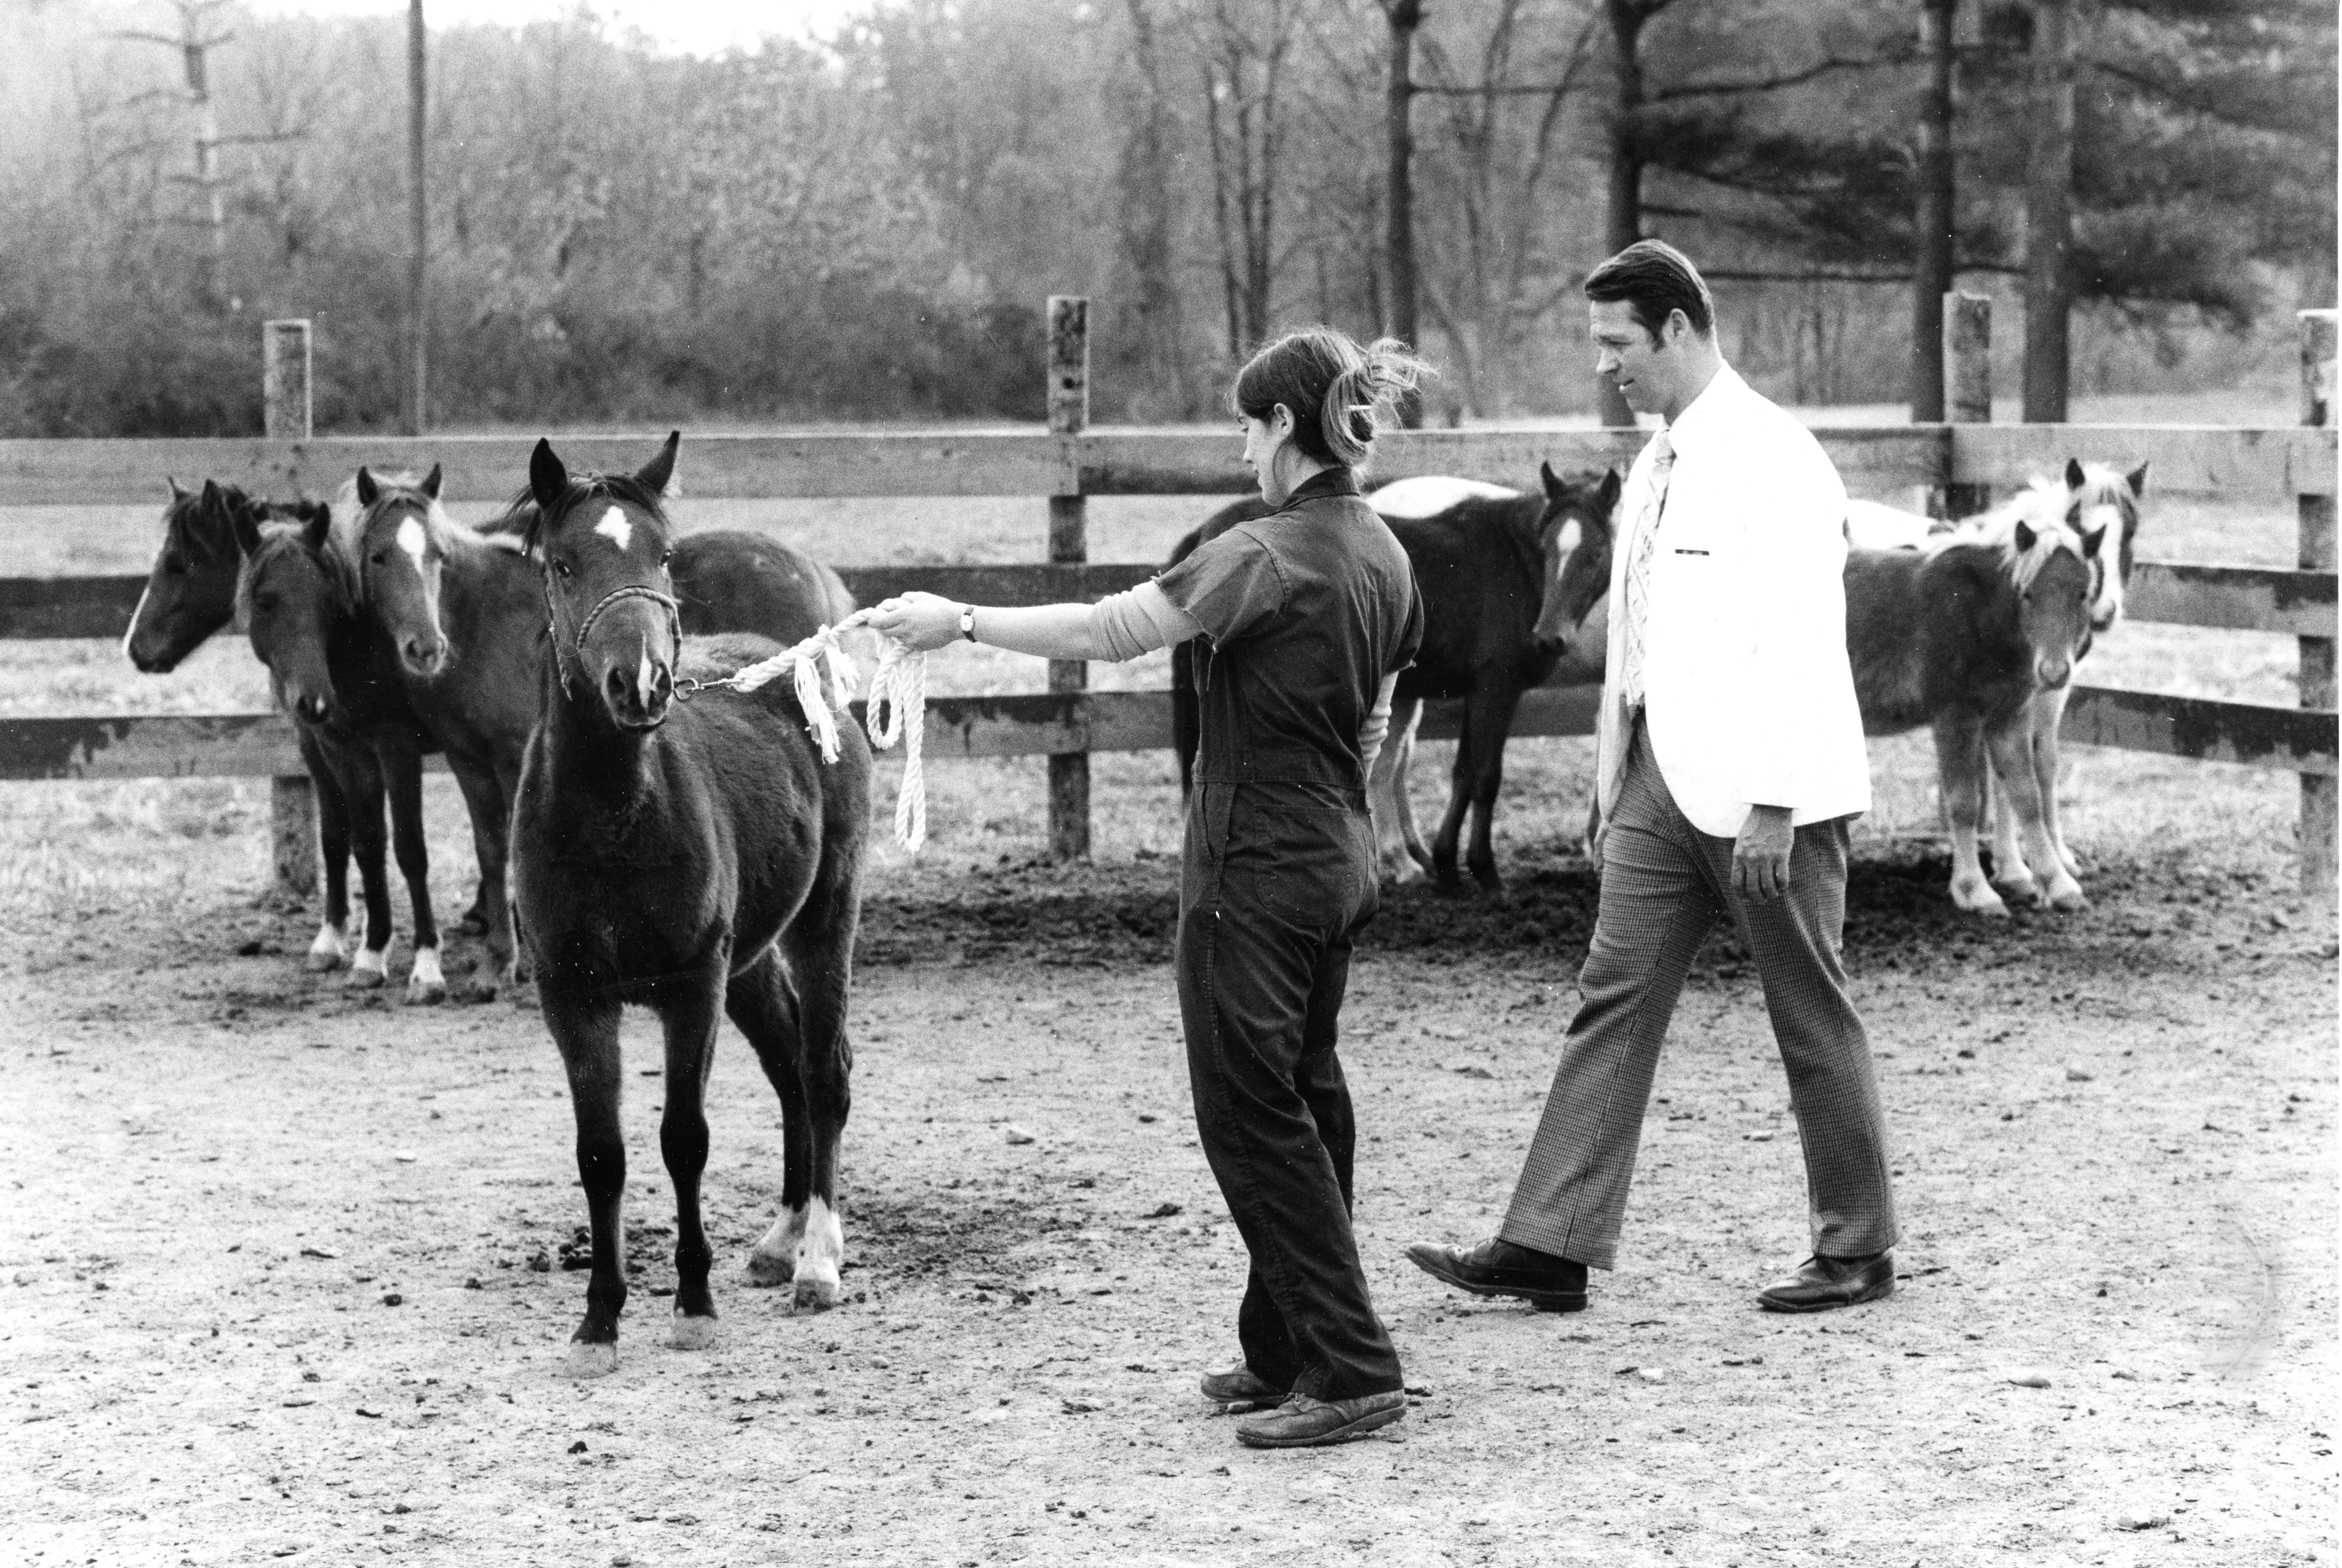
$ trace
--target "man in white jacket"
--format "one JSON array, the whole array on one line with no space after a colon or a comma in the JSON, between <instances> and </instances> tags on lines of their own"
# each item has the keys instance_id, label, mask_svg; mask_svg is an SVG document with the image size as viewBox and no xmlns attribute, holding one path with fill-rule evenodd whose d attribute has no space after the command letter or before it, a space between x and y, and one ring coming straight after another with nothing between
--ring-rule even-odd
<instances>
[{"instance_id":1,"label":"man in white jacket","mask_svg":"<svg viewBox=\"0 0 2342 1568\"><path fill-rule=\"evenodd\" d=\"M1892 1292L1897 1233L1881 1108L1867 1040L1847 991L1840 950L1850 820L1870 804L1867 757L1845 639L1843 484L1810 433L1742 381L1718 353L1710 293L1689 260L1663 242L1641 241L1597 267L1585 284L1599 366L1634 407L1666 421L1635 463L1619 505L1606 684L1597 740L1599 910L1560 1064L1499 1235L1469 1249L1425 1243L1408 1250L1415 1263L1456 1287L1566 1311L1584 1307L1587 1267L1610 1269L1658 1054L1689 964L1719 917L1733 919L1761 978L1801 1134L1809 1194L1812 1257L1756 1297L1767 1310L1807 1313L1873 1300Z\"/></svg>"}]
</instances>

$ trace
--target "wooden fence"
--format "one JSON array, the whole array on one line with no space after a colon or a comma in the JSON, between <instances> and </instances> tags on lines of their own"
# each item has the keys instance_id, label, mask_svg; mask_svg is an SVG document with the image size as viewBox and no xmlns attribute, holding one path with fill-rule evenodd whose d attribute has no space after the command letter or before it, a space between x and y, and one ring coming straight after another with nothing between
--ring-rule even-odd
<instances>
[{"instance_id":1,"label":"wooden fence","mask_svg":"<svg viewBox=\"0 0 2342 1568\"><path fill-rule=\"evenodd\" d=\"M2334 699L2336 440L2327 402L2333 372L2333 312L2304 313L2305 424L2281 428L1919 425L1817 431L1853 492L1888 494L1907 486L2007 486L2061 467L2068 454L2152 462L2156 494L2205 493L2298 511L2302 543L2298 571L2143 559L2129 588L2127 614L2137 620L2288 634L2301 640L2303 679L2299 706L2239 703L2080 684L2065 717L2067 741L2294 772L2303 777L2304 883L2321 898L2333 893L2337 728ZM1050 563L1032 565L841 567L862 603L910 587L1001 605L1096 599L1146 579L1156 564L1086 562L1081 503L1090 495L1242 494L1250 482L1226 431L1087 429L1079 312L1052 301L1053 427L1049 432L717 434L692 438L686 458L695 497L1022 496L1049 499ZM163 474L207 475L275 495L327 494L361 463L395 469L442 464L448 498L481 501L507 497L525 472L531 439L514 437L334 437L318 439L0 441L0 505L145 503ZM1078 666L1052 672L1051 690L1027 695L931 698L926 744L931 757L1050 755L1053 844L1064 854L1087 851L1087 753L1167 747L1171 732L1167 693L1087 693ZM297 774L290 724L274 714L164 716L96 714L0 719L0 780ZM1376 444L1376 479L1441 474L1519 485L1546 460L1558 468L1628 463L1643 438L1630 431L1396 433ZM121 637L137 601L141 576L0 578L0 638ZM1588 689L1529 693L1515 726L1520 735L1589 734L1595 704ZM564 454L575 469L624 469L640 460L647 437L565 437ZM1456 712L1435 707L1422 733L1434 739L1455 734Z\"/></svg>"}]
</instances>

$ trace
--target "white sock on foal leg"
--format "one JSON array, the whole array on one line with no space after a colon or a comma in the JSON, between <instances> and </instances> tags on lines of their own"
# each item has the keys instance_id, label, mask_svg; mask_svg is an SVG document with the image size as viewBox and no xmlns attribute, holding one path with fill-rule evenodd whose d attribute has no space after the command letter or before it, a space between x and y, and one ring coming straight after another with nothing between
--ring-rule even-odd
<instances>
[{"instance_id":1,"label":"white sock on foal leg","mask_svg":"<svg viewBox=\"0 0 2342 1568\"><path fill-rule=\"evenodd\" d=\"M385 984L386 977L386 942L384 947L361 947L352 963L348 984L359 988L375 988Z\"/></svg>"},{"instance_id":2,"label":"white sock on foal leg","mask_svg":"<svg viewBox=\"0 0 2342 1568\"><path fill-rule=\"evenodd\" d=\"M840 1278L843 1258L842 1226L834 1210L817 1195L809 1203L803 1242L797 1256L795 1304L796 1310L826 1310L836 1305L841 1295Z\"/></svg>"},{"instance_id":3,"label":"white sock on foal leg","mask_svg":"<svg viewBox=\"0 0 2342 1568\"><path fill-rule=\"evenodd\" d=\"M415 954L405 999L408 1004L435 1004L445 999L447 990L442 971L439 950L435 947L417 947Z\"/></svg>"},{"instance_id":4,"label":"white sock on foal leg","mask_svg":"<svg viewBox=\"0 0 2342 1568\"><path fill-rule=\"evenodd\" d=\"M329 921L324 921L306 954L305 967L312 972L326 972L342 967L347 961L347 947L343 927Z\"/></svg>"},{"instance_id":5,"label":"white sock on foal leg","mask_svg":"<svg viewBox=\"0 0 2342 1568\"><path fill-rule=\"evenodd\" d=\"M776 1287L793 1283L798 1254L806 1235L807 1222L806 1207L784 1210L752 1249L746 1270L749 1283L762 1287Z\"/></svg>"}]
</instances>

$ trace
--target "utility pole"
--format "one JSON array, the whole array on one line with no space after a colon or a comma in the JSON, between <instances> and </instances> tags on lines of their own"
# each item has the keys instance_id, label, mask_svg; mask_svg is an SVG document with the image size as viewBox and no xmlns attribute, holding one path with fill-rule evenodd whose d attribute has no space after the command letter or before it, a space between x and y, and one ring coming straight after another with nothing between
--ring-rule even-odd
<instances>
[{"instance_id":1,"label":"utility pole","mask_svg":"<svg viewBox=\"0 0 2342 1568\"><path fill-rule=\"evenodd\" d=\"M405 424L410 436L425 434L427 373L427 234L425 171L426 91L426 39L423 0L409 0L409 109L410 245L408 321L410 368Z\"/></svg>"}]
</instances>

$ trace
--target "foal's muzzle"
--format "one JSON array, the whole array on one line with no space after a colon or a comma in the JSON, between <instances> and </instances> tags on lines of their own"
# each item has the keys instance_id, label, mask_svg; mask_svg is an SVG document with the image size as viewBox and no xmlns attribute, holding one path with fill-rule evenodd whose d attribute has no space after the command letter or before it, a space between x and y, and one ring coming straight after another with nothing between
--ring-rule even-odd
<instances>
[{"instance_id":1,"label":"foal's muzzle","mask_svg":"<svg viewBox=\"0 0 2342 1568\"><path fill-rule=\"evenodd\" d=\"M614 661L605 671L601 684L602 696L614 722L626 730L650 730L663 724L673 704L675 690L672 664L664 658L654 660L646 651L634 668Z\"/></svg>"}]
</instances>

